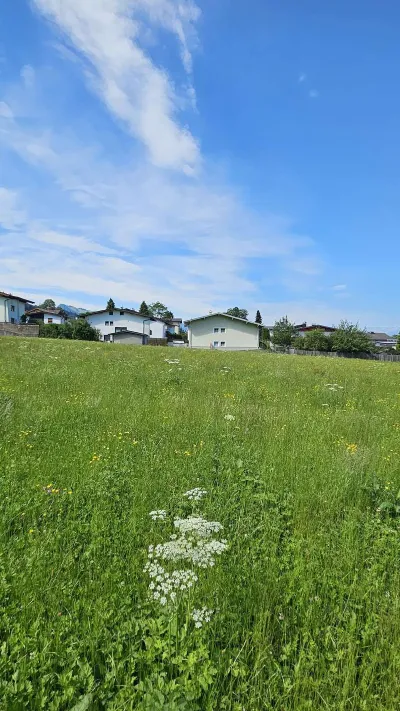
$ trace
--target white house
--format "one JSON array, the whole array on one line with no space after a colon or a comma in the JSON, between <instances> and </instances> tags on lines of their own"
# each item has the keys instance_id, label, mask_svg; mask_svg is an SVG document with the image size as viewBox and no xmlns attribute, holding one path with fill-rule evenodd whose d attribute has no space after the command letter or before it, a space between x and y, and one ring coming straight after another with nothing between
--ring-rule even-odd
<instances>
[{"instance_id":1,"label":"white house","mask_svg":"<svg viewBox=\"0 0 400 711\"><path fill-rule=\"evenodd\" d=\"M167 331L167 325L164 321L151 317L147 317L134 310L126 308L114 308L110 310L104 309L86 314L85 317L91 326L99 330L101 340L111 342L115 340L121 342L128 342L132 343L137 342L146 343L149 338L165 338ZM131 338L124 337L122 341L120 337L114 340L114 335L121 333L131 333Z\"/></svg>"},{"instance_id":2,"label":"white house","mask_svg":"<svg viewBox=\"0 0 400 711\"><path fill-rule=\"evenodd\" d=\"M308 327L306 321L302 324L295 326L296 330L298 336L305 337L309 333L316 330L322 331L325 336L329 336L336 331L336 328L319 324L313 324Z\"/></svg>"},{"instance_id":3,"label":"white house","mask_svg":"<svg viewBox=\"0 0 400 711\"><path fill-rule=\"evenodd\" d=\"M25 314L27 304L34 303L22 297L21 297L0 291L0 323L6 323L19 324L22 315Z\"/></svg>"},{"instance_id":4,"label":"white house","mask_svg":"<svg viewBox=\"0 0 400 711\"><path fill-rule=\"evenodd\" d=\"M188 343L190 348L211 348L233 350L255 350L259 349L259 324L240 318L222 313L212 313L208 315L188 320L184 324L188 326Z\"/></svg>"},{"instance_id":5,"label":"white house","mask_svg":"<svg viewBox=\"0 0 400 711\"><path fill-rule=\"evenodd\" d=\"M38 307L37 308L31 309L26 312L27 318L32 319L43 321L44 324L61 324L65 323L66 319L65 314L62 309L45 309Z\"/></svg>"}]
</instances>

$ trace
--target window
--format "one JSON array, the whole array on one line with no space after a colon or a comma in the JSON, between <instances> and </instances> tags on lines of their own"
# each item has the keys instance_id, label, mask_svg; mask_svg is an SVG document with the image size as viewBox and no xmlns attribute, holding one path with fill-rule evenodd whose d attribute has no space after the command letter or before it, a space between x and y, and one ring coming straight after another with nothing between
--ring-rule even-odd
<instances>
[{"instance_id":1,"label":"window","mask_svg":"<svg viewBox=\"0 0 400 711\"><path fill-rule=\"evenodd\" d=\"M105 325L108 326L109 325L109 321L105 321Z\"/></svg>"},{"instance_id":2,"label":"window","mask_svg":"<svg viewBox=\"0 0 400 711\"><path fill-rule=\"evenodd\" d=\"M226 328L221 328L221 333L225 333L226 332Z\"/></svg>"},{"instance_id":3,"label":"window","mask_svg":"<svg viewBox=\"0 0 400 711\"><path fill-rule=\"evenodd\" d=\"M13 317L12 316L10 320L12 324L15 324L15 318Z\"/></svg>"},{"instance_id":4,"label":"window","mask_svg":"<svg viewBox=\"0 0 400 711\"><path fill-rule=\"evenodd\" d=\"M124 311L120 311L120 315L122 316L126 313Z\"/></svg>"},{"instance_id":5,"label":"window","mask_svg":"<svg viewBox=\"0 0 400 711\"><path fill-rule=\"evenodd\" d=\"M113 326L113 321L110 321L109 324L111 326Z\"/></svg>"},{"instance_id":6,"label":"window","mask_svg":"<svg viewBox=\"0 0 400 711\"><path fill-rule=\"evenodd\" d=\"M53 318L50 318L49 316L47 323L48 321L48 325L49 324L53 323Z\"/></svg>"},{"instance_id":7,"label":"window","mask_svg":"<svg viewBox=\"0 0 400 711\"><path fill-rule=\"evenodd\" d=\"M152 330L150 330L150 335L152 335Z\"/></svg>"},{"instance_id":8,"label":"window","mask_svg":"<svg viewBox=\"0 0 400 711\"><path fill-rule=\"evenodd\" d=\"M213 333L217 333L219 332L219 328L218 327L214 327L213 331L215 332Z\"/></svg>"},{"instance_id":9,"label":"window","mask_svg":"<svg viewBox=\"0 0 400 711\"><path fill-rule=\"evenodd\" d=\"M128 330L127 327L116 327L115 329L116 333L122 332L126 332Z\"/></svg>"},{"instance_id":10,"label":"window","mask_svg":"<svg viewBox=\"0 0 400 711\"><path fill-rule=\"evenodd\" d=\"M109 311L109 315L112 316L113 315L113 311Z\"/></svg>"},{"instance_id":11,"label":"window","mask_svg":"<svg viewBox=\"0 0 400 711\"><path fill-rule=\"evenodd\" d=\"M225 341L221 341L220 345L221 347L225 347L226 343Z\"/></svg>"},{"instance_id":12,"label":"window","mask_svg":"<svg viewBox=\"0 0 400 711\"><path fill-rule=\"evenodd\" d=\"M15 312L15 305L11 305L11 312Z\"/></svg>"},{"instance_id":13,"label":"window","mask_svg":"<svg viewBox=\"0 0 400 711\"><path fill-rule=\"evenodd\" d=\"M214 341L213 345L216 349L219 345L219 342L218 341Z\"/></svg>"},{"instance_id":14,"label":"window","mask_svg":"<svg viewBox=\"0 0 400 711\"><path fill-rule=\"evenodd\" d=\"M110 342L110 335L104 335L104 341L106 342Z\"/></svg>"}]
</instances>

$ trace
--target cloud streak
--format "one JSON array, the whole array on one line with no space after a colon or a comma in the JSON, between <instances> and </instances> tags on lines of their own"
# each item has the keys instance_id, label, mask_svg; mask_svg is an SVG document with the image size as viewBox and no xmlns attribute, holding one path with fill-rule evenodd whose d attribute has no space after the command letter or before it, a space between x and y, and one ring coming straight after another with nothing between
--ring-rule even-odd
<instances>
[{"instance_id":1,"label":"cloud streak","mask_svg":"<svg viewBox=\"0 0 400 711\"><path fill-rule=\"evenodd\" d=\"M177 4L168 0L47 0L33 0L38 11L55 22L61 32L85 60L89 86L94 88L112 114L127 125L130 131L146 148L151 161L156 166L175 169L190 174L197 169L200 159L200 150L197 142L187 127L180 125L177 119L178 99L166 72L157 67L140 45L140 18L143 13L149 23L159 25L165 30L173 33L179 40L183 62L187 72L191 72L191 57L188 45L188 36L194 33L194 26L200 14L196 5L189 0Z\"/></svg>"}]
</instances>

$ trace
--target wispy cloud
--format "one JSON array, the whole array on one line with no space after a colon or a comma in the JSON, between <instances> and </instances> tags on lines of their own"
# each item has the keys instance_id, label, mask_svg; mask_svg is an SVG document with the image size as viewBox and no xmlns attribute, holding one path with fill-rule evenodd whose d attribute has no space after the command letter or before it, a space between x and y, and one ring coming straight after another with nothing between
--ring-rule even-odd
<instances>
[{"instance_id":1,"label":"wispy cloud","mask_svg":"<svg viewBox=\"0 0 400 711\"><path fill-rule=\"evenodd\" d=\"M301 73L298 78L298 82L299 84L303 83L306 79L307 77L305 73Z\"/></svg>"},{"instance_id":2,"label":"wispy cloud","mask_svg":"<svg viewBox=\"0 0 400 711\"><path fill-rule=\"evenodd\" d=\"M338 285L334 285L332 288L334 291L339 292L345 291L347 289L347 285L345 284L336 284Z\"/></svg>"},{"instance_id":3,"label":"wispy cloud","mask_svg":"<svg viewBox=\"0 0 400 711\"><path fill-rule=\"evenodd\" d=\"M178 37L183 61L187 72L191 72L191 58L188 39L194 32L194 26L200 14L198 7L190 0L177 3L169 0L115 0L33 0L38 10L55 22L62 33L86 62L86 71L90 87L95 89L104 103L116 118L125 122L132 134L142 142L147 149L152 162L157 166L178 169L190 174L197 168L200 158L198 144L188 128L179 124L177 114L179 102L172 83L165 72L156 66L140 45L141 17L143 13L149 23L158 24Z\"/></svg>"},{"instance_id":4,"label":"wispy cloud","mask_svg":"<svg viewBox=\"0 0 400 711\"><path fill-rule=\"evenodd\" d=\"M315 99L319 97L319 91L315 89L313 89L309 91L309 94L308 94L311 99Z\"/></svg>"}]
</instances>

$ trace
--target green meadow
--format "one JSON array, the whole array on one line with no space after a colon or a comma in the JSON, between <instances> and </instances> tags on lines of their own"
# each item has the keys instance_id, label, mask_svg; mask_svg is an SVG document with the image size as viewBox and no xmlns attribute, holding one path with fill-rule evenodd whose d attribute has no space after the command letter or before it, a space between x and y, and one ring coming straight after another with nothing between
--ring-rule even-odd
<instances>
[{"instance_id":1,"label":"green meadow","mask_svg":"<svg viewBox=\"0 0 400 711\"><path fill-rule=\"evenodd\" d=\"M326 358L125 346L59 340L0 338L0 709L6 711L131 711L307 711L396 711L400 704L400 364ZM194 584L179 587L182 574ZM168 592L156 592L168 580ZM201 488L199 496L184 493Z\"/></svg>"}]
</instances>

